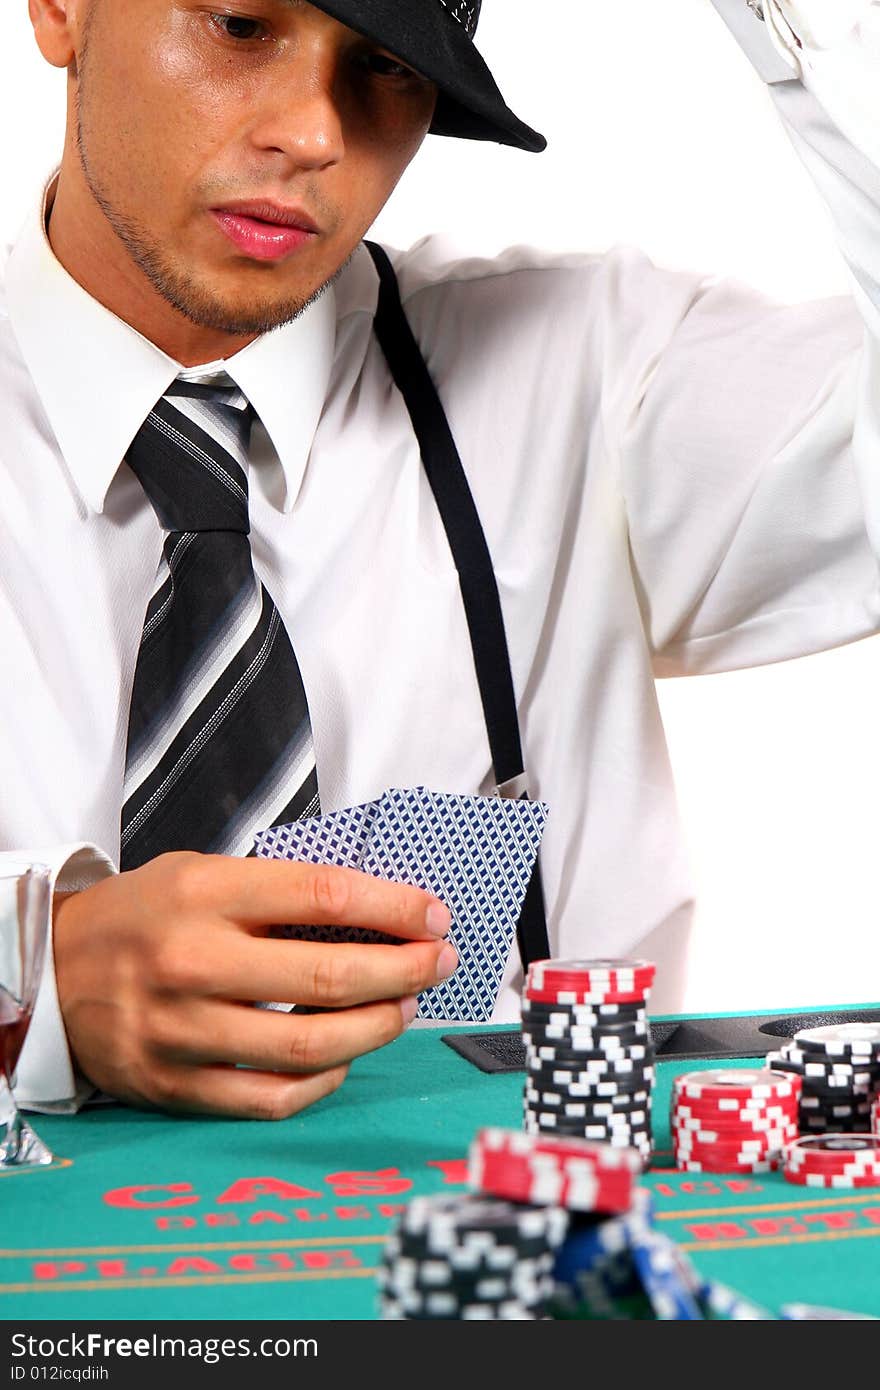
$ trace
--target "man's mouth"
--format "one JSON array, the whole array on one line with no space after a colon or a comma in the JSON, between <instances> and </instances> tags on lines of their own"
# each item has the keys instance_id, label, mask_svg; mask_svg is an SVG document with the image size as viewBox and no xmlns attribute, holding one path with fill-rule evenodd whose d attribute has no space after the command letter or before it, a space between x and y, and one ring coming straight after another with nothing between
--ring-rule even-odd
<instances>
[{"instance_id":1,"label":"man's mouth","mask_svg":"<svg viewBox=\"0 0 880 1390\"><path fill-rule=\"evenodd\" d=\"M294 206L286 206L269 201L238 202L210 210L211 214L223 232L243 254L255 260L268 261L282 261L312 241L319 232L317 224L304 210Z\"/></svg>"}]
</instances>

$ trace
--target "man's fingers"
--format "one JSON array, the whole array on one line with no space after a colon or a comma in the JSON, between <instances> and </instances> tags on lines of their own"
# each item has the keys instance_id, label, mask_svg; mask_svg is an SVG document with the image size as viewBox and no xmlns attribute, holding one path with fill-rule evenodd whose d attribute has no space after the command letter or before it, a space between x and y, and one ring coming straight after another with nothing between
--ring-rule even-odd
<instances>
[{"instance_id":1,"label":"man's fingers","mask_svg":"<svg viewBox=\"0 0 880 1390\"><path fill-rule=\"evenodd\" d=\"M445 935L450 925L450 911L436 898L416 887L391 883L354 869L266 859L182 854L155 860L172 879L171 892L178 891L183 906L202 907L214 903L221 916L250 927L292 924L315 925L346 925L374 929L405 938L435 940Z\"/></svg>"},{"instance_id":2,"label":"man's fingers","mask_svg":"<svg viewBox=\"0 0 880 1390\"><path fill-rule=\"evenodd\" d=\"M180 1113L209 1114L256 1120L279 1120L295 1114L336 1091L346 1078L347 1067L339 1067L320 1073L301 1076L290 1076L230 1067L169 1067L156 1078L150 1102L159 1109Z\"/></svg>"},{"instance_id":3,"label":"man's fingers","mask_svg":"<svg viewBox=\"0 0 880 1390\"><path fill-rule=\"evenodd\" d=\"M400 1035L405 1025L401 1000L389 1000L325 1014L301 1015L261 1010L233 1004L204 1001L194 1005L177 1025L186 1032L169 1050L175 1061L190 1063L237 1063L263 1071L275 1071L297 1075L326 1071L386 1045Z\"/></svg>"},{"instance_id":4,"label":"man's fingers","mask_svg":"<svg viewBox=\"0 0 880 1390\"><path fill-rule=\"evenodd\" d=\"M398 945L329 943L256 938L228 931L212 948L206 943L203 957L195 961L188 951L180 983L189 992L226 999L275 1002L339 1008L417 995L451 975L459 962L454 948L447 942L405 942Z\"/></svg>"}]
</instances>

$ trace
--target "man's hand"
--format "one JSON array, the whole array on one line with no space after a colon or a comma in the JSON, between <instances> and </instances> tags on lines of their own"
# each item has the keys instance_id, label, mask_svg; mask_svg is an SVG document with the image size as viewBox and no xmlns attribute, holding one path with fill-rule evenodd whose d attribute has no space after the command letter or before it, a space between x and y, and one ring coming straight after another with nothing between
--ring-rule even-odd
<instances>
[{"instance_id":1,"label":"man's hand","mask_svg":"<svg viewBox=\"0 0 880 1390\"><path fill-rule=\"evenodd\" d=\"M443 941L451 920L445 905L416 888L388 883L353 870L279 861L174 853L56 901L54 942L58 995L71 1049L81 1072L104 1092L136 1105L260 1118L282 1118L304 1108L340 1087L352 1059L392 1041L414 1017L417 994L451 974L458 962L453 947ZM407 940L401 945L324 944L271 939L268 934L276 924L331 924L374 928ZM330 1007L338 1012L302 1016L253 1008L253 1002L265 1000Z\"/></svg>"}]
</instances>

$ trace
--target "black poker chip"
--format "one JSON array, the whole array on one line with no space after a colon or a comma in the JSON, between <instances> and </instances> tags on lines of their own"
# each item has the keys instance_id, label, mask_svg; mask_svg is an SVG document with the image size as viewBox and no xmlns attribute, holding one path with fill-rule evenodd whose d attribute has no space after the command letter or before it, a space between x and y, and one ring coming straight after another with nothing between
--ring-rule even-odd
<instances>
[{"instance_id":1,"label":"black poker chip","mask_svg":"<svg viewBox=\"0 0 880 1390\"><path fill-rule=\"evenodd\" d=\"M640 1129L647 1129L650 1124L650 1112L645 1109L633 1112L631 1117L614 1117L589 1113L581 1115L568 1108L556 1110L540 1104L529 1102L526 1108L528 1113L544 1117L554 1115L558 1124L573 1124L581 1128L601 1126L603 1131L609 1133L625 1133Z\"/></svg>"},{"instance_id":2,"label":"black poker chip","mask_svg":"<svg viewBox=\"0 0 880 1390\"><path fill-rule=\"evenodd\" d=\"M598 1053L612 1053L616 1055L633 1047L651 1046L651 1036L648 1031L631 1028L610 1033L600 1030L577 1029L573 1030L557 1027L538 1028L524 1024L523 1041L526 1046L563 1046L575 1051L589 1050Z\"/></svg>"},{"instance_id":3,"label":"black poker chip","mask_svg":"<svg viewBox=\"0 0 880 1390\"><path fill-rule=\"evenodd\" d=\"M646 1085L642 1090L606 1095L598 1095L593 1092L577 1093L558 1085L550 1086L540 1086L528 1082L524 1089L525 1096L531 1101L544 1101L547 1108L557 1108L566 1104L576 1104L596 1113L625 1114L630 1111L641 1109L650 1104L651 1088Z\"/></svg>"},{"instance_id":4,"label":"black poker chip","mask_svg":"<svg viewBox=\"0 0 880 1390\"><path fill-rule=\"evenodd\" d=\"M554 1113L536 1109L526 1106L524 1112L526 1121L535 1124L541 1132L581 1136L599 1140L613 1135L622 1138L640 1136L650 1138L651 1134L650 1120L624 1125L610 1125L599 1119L585 1121L578 1118L561 1116Z\"/></svg>"},{"instance_id":5,"label":"black poker chip","mask_svg":"<svg viewBox=\"0 0 880 1390\"><path fill-rule=\"evenodd\" d=\"M571 1028L589 1028L608 1033L635 1028L640 1028L647 1031L649 1027L648 1015L643 1008L633 1008L629 1013L606 1016L599 1014L595 1006L563 1006L524 1002L522 1010L522 1021L524 1026L541 1027L560 1025Z\"/></svg>"},{"instance_id":6,"label":"black poker chip","mask_svg":"<svg viewBox=\"0 0 880 1390\"><path fill-rule=\"evenodd\" d=\"M852 1064L835 1059L822 1058L821 1056L796 1058L785 1052L767 1054L767 1063L772 1069L794 1073L803 1077L805 1081L816 1079L820 1081L827 1077L840 1077L842 1082L853 1082L857 1077L873 1081L880 1077L880 1062L863 1061Z\"/></svg>"},{"instance_id":7,"label":"black poker chip","mask_svg":"<svg viewBox=\"0 0 880 1390\"><path fill-rule=\"evenodd\" d=\"M629 1070L635 1065L647 1066L653 1063L655 1054L652 1045L645 1043L618 1049L575 1048L554 1040L547 1042L532 1040L523 1034L527 1050L527 1061L558 1061L566 1063L579 1062L594 1064L589 1070Z\"/></svg>"},{"instance_id":8,"label":"black poker chip","mask_svg":"<svg viewBox=\"0 0 880 1390\"><path fill-rule=\"evenodd\" d=\"M799 1123L801 1134L812 1133L846 1133L867 1134L871 1133L871 1119L860 1118L856 1119L844 1119L840 1117L822 1117L810 1116L802 1119Z\"/></svg>"},{"instance_id":9,"label":"black poker chip","mask_svg":"<svg viewBox=\"0 0 880 1390\"><path fill-rule=\"evenodd\" d=\"M850 1090L828 1089L804 1090L801 1094L799 1105L801 1109L829 1107L843 1105L851 1107L863 1107L868 1111L873 1099L873 1092L854 1092Z\"/></svg>"},{"instance_id":10,"label":"black poker chip","mask_svg":"<svg viewBox=\"0 0 880 1390\"><path fill-rule=\"evenodd\" d=\"M855 1090L854 1088L822 1085L809 1085L805 1083L801 1093L800 1101L801 1105L806 1098L831 1103L842 1103L865 1104L870 1103L874 1092L870 1090Z\"/></svg>"},{"instance_id":11,"label":"black poker chip","mask_svg":"<svg viewBox=\"0 0 880 1390\"><path fill-rule=\"evenodd\" d=\"M576 1067L569 1069L553 1063L547 1063L527 1069L526 1080L539 1089L546 1087L580 1097L590 1095L598 1099L610 1096L623 1096L630 1093L650 1090L654 1075L653 1069L638 1068L622 1073L598 1073L584 1071Z\"/></svg>"},{"instance_id":12,"label":"black poker chip","mask_svg":"<svg viewBox=\"0 0 880 1390\"><path fill-rule=\"evenodd\" d=\"M880 1022L855 1022L819 1027L796 1032L790 1045L804 1051L848 1061L864 1057L880 1060Z\"/></svg>"},{"instance_id":13,"label":"black poker chip","mask_svg":"<svg viewBox=\"0 0 880 1390\"><path fill-rule=\"evenodd\" d=\"M548 1004L540 999L531 999L524 995L522 1008L524 1013L530 1013L538 1017L561 1014L573 1017L591 1016L609 1023L626 1023L649 1016L644 1001L637 1004Z\"/></svg>"},{"instance_id":14,"label":"black poker chip","mask_svg":"<svg viewBox=\"0 0 880 1390\"><path fill-rule=\"evenodd\" d=\"M646 1085L643 1090L607 1095L600 1095L590 1092L579 1095L559 1086L538 1086L527 1082L524 1091L526 1098L533 1102L542 1102L545 1108L557 1108L567 1105L577 1105L592 1113L601 1114L626 1114L630 1111L642 1109L651 1104L651 1089Z\"/></svg>"},{"instance_id":15,"label":"black poker chip","mask_svg":"<svg viewBox=\"0 0 880 1390\"><path fill-rule=\"evenodd\" d=\"M463 1302L525 1299L531 1303L549 1298L553 1291L553 1263L538 1273L527 1272L521 1264L510 1270L479 1270L473 1273L454 1269L435 1258L421 1263L404 1258L377 1270L377 1287L391 1296L404 1298L409 1294L427 1299L428 1294L444 1292Z\"/></svg>"},{"instance_id":16,"label":"black poker chip","mask_svg":"<svg viewBox=\"0 0 880 1390\"><path fill-rule=\"evenodd\" d=\"M399 1299L384 1298L380 1307L380 1313L383 1320L402 1320L416 1317L420 1320L518 1320L539 1320L545 1317L544 1304L533 1306L514 1300L499 1302L485 1300L473 1303L460 1302L454 1311L437 1312L417 1311L409 1304ZM427 1305L427 1300L423 1300L422 1309Z\"/></svg>"}]
</instances>

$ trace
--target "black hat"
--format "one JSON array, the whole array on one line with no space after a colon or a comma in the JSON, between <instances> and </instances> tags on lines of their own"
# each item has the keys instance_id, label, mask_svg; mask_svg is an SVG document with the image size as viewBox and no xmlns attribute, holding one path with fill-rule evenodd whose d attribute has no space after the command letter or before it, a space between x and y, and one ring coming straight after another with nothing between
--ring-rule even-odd
<instances>
[{"instance_id":1,"label":"black hat","mask_svg":"<svg viewBox=\"0 0 880 1390\"><path fill-rule=\"evenodd\" d=\"M473 42L483 0L313 0L315 6L350 28L377 43L437 85L440 92L430 133L474 139L489 140L534 152L546 149L546 139L518 119L506 104L488 68Z\"/></svg>"}]
</instances>

